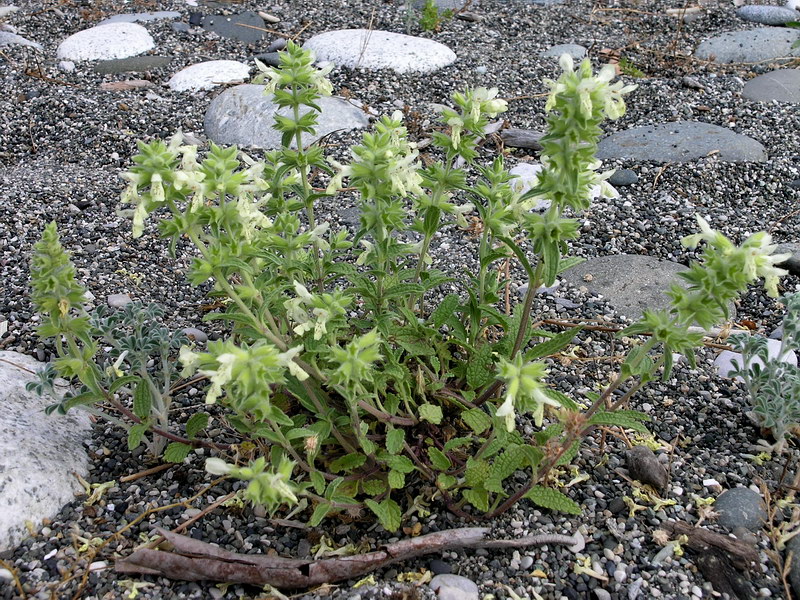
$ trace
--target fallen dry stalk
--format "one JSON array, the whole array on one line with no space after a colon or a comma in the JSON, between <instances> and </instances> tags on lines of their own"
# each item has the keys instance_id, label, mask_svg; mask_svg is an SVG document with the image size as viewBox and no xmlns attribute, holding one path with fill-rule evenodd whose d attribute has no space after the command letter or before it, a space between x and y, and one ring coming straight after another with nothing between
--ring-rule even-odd
<instances>
[{"instance_id":1,"label":"fallen dry stalk","mask_svg":"<svg viewBox=\"0 0 800 600\"><path fill-rule=\"evenodd\" d=\"M195 539L157 528L157 532L172 545L174 552L140 548L124 559L115 562L116 572L153 575L189 581L207 580L258 585L270 585L277 588L305 588L359 577L390 564L431 553L463 548L515 548L547 544L569 545L572 552L578 552L584 548L584 540L580 533L570 536L554 534L533 535L515 539L489 539L490 529L482 526L441 531L392 543L372 552L349 556L327 558L318 560L291 559L271 556L237 554Z\"/></svg>"}]
</instances>

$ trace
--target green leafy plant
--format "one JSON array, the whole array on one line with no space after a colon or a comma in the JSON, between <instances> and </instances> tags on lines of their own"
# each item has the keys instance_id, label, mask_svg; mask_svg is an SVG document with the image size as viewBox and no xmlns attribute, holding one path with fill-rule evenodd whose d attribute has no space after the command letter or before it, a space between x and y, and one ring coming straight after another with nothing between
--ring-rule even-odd
<instances>
[{"instance_id":1,"label":"green leafy plant","mask_svg":"<svg viewBox=\"0 0 800 600\"><path fill-rule=\"evenodd\" d=\"M452 18L453 12L450 8L440 12L435 0L426 0L419 17L419 23L423 31L435 32L439 30L443 21Z\"/></svg>"},{"instance_id":2,"label":"green leafy plant","mask_svg":"<svg viewBox=\"0 0 800 600\"><path fill-rule=\"evenodd\" d=\"M424 167L398 113L381 118L351 151L349 165L325 158L319 145L304 146L302 136L315 131L319 96L332 90L310 54L290 42L277 70L261 66L267 90L282 109L275 123L284 145L257 160L233 148L211 146L204 159L178 135L169 142L140 143L122 200L132 205L134 235L142 235L147 215L160 208L159 233L173 242L188 238L198 250L188 273L192 284L213 283L213 293L229 298L225 312L206 316L230 323L230 338L210 343L204 353L185 346L179 353L186 377L196 372L209 379L205 402L222 404L231 413L226 420L264 452L245 466L209 458L206 470L248 481L245 497L274 511L303 499L313 505L312 526L334 513L372 511L388 531L399 529L403 516L435 499L462 517L499 516L524 497L543 507L577 514L580 506L552 485L555 469L572 461L583 437L599 426L617 426L644 432L645 415L625 407L632 395L660 372L669 377L674 351L693 359L702 337L688 329L696 323L706 328L725 318L729 301L760 276L772 291L778 274L766 235L757 234L738 248L700 219L701 233L686 240L688 246L708 241L701 263L688 270L686 287L674 287L672 311L650 312L623 334L649 333L647 340L631 349L616 378L585 407L549 385L546 358L568 348L579 329L556 334L531 327L534 294L579 260L563 256L580 225L565 213L586 210L594 185L613 196L595 157L602 120L624 115L623 95L634 89L615 82L612 64L594 74L588 60L576 69L568 55L560 60L563 72L557 81L548 80L547 133L541 140L543 169L535 188L520 196L500 156L488 165L478 164L480 138L489 121L507 108L494 89L479 88L453 94L453 108L444 109L432 142L441 158ZM444 225L466 224L464 215L476 211L482 224L475 264L458 278L435 267L431 246ZM361 224L354 236L317 221L314 207L323 196L339 194L345 181L358 200ZM497 309L504 283L496 266L511 258L517 261L528 277L528 293L511 315ZM516 427L520 415L530 415L538 430L525 436ZM530 212L541 197L551 201L545 214ZM463 283L458 293L442 294L443 285ZM80 356L81 347L71 344L63 354ZM419 489L420 496L407 499L406 489ZM85 370L91 355L77 365Z\"/></svg>"},{"instance_id":3,"label":"green leafy plant","mask_svg":"<svg viewBox=\"0 0 800 600\"><path fill-rule=\"evenodd\" d=\"M192 448L191 441L208 423L208 414L196 413L186 424L186 439L169 433L169 413L172 387L177 380L175 353L189 341L184 335L172 332L158 323L164 311L156 305L145 306L135 301L118 310L100 307L90 314L84 310L85 290L75 279L75 270L59 241L55 222L45 228L41 241L35 244L31 267L34 306L46 317L37 331L42 338L54 338L58 358L38 373L38 380L28 385L29 390L56 396L53 384L57 376L79 380L80 388L65 394L59 403L49 406L46 411L64 414L73 407L80 407L127 429L129 450L144 442L153 455L162 455L167 461L181 462ZM127 406L120 397L127 397L130 401Z\"/></svg>"},{"instance_id":4,"label":"green leafy plant","mask_svg":"<svg viewBox=\"0 0 800 600\"><path fill-rule=\"evenodd\" d=\"M762 429L769 430L777 441L776 450L781 450L788 435L797 432L800 427L800 368L788 362L788 357L791 352L800 350L800 294L794 294L784 299L787 311L783 321L783 334L777 356L771 358L767 339L763 336L742 334L731 334L730 341L733 349L742 354L742 361L733 360L734 369L730 375L741 377L750 396L753 406L753 413Z\"/></svg>"}]
</instances>

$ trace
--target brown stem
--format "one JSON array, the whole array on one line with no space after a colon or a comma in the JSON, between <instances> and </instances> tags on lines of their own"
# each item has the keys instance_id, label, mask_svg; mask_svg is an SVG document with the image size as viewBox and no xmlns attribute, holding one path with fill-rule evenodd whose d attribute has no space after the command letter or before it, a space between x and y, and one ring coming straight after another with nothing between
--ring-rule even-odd
<instances>
[{"instance_id":1,"label":"brown stem","mask_svg":"<svg viewBox=\"0 0 800 600\"><path fill-rule=\"evenodd\" d=\"M388 422L393 424L405 426L412 426L418 423L416 419L408 417L393 416L371 405L367 402L363 400L359 400L357 404L360 408L384 422Z\"/></svg>"}]
</instances>

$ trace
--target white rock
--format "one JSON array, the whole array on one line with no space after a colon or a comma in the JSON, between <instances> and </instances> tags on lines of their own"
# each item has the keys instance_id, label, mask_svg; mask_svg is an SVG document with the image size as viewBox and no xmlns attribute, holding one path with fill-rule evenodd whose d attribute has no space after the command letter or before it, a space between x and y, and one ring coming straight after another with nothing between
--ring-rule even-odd
<instances>
[{"instance_id":1,"label":"white rock","mask_svg":"<svg viewBox=\"0 0 800 600\"><path fill-rule=\"evenodd\" d=\"M352 68L383 69L391 69L399 73L425 73L434 71L451 64L457 59L455 53L443 44L428 39L390 32L364 29L346 29L326 32L312 37L304 44L304 48L314 51L318 61L326 60L341 66Z\"/></svg>"},{"instance_id":2,"label":"white rock","mask_svg":"<svg viewBox=\"0 0 800 600\"><path fill-rule=\"evenodd\" d=\"M442 600L479 600L479 588L474 582L462 576L451 574L440 574L432 578L428 585L433 591L437 592L437 596Z\"/></svg>"},{"instance_id":3,"label":"white rock","mask_svg":"<svg viewBox=\"0 0 800 600\"><path fill-rule=\"evenodd\" d=\"M27 39L12 32L0 31L0 47L18 45L32 47L38 50L43 50L41 44Z\"/></svg>"},{"instance_id":4,"label":"white rock","mask_svg":"<svg viewBox=\"0 0 800 600\"><path fill-rule=\"evenodd\" d=\"M198 63L185 68L174 74L168 82L168 86L175 91L190 91L207 90L222 84L241 83L248 79L251 67L240 62L231 60L217 60Z\"/></svg>"},{"instance_id":5,"label":"white rock","mask_svg":"<svg viewBox=\"0 0 800 600\"><path fill-rule=\"evenodd\" d=\"M743 357L740 353L727 350L723 350L715 359L714 364L717 369L720 376L728 378L734 369L733 360L736 360L740 366L743 362ZM782 341L773 339L767 339L768 347L768 355L770 360L775 360L779 355ZM791 351L784 357L784 362L797 366L798 362L795 352ZM757 357L755 357L748 363L748 367L754 364L759 364L763 366L763 362ZM742 377L736 377L737 380L742 381Z\"/></svg>"},{"instance_id":6,"label":"white rock","mask_svg":"<svg viewBox=\"0 0 800 600\"><path fill-rule=\"evenodd\" d=\"M10 14L19 10L19 7L18 7L14 5L6 5L4 6L0 6L0 18L4 17Z\"/></svg>"},{"instance_id":7,"label":"white rock","mask_svg":"<svg viewBox=\"0 0 800 600\"><path fill-rule=\"evenodd\" d=\"M64 60L66 61L61 61L57 64L61 70L66 72L70 72L74 71L76 66L74 62L72 61L68 61Z\"/></svg>"},{"instance_id":8,"label":"white rock","mask_svg":"<svg viewBox=\"0 0 800 600\"><path fill-rule=\"evenodd\" d=\"M76 33L63 40L57 49L57 58L77 61L115 59L125 58L141 54L155 47L154 40L143 26L133 23L122 22L96 26Z\"/></svg>"},{"instance_id":9,"label":"white rock","mask_svg":"<svg viewBox=\"0 0 800 600\"><path fill-rule=\"evenodd\" d=\"M511 184L518 193L524 194L537 185L538 183L539 174L544 167L538 163L519 163L509 171L510 175L517 177L516 181L512 180ZM547 199L538 199L532 210L539 212L546 211L550 206L551 202ZM591 190L591 195L592 201L600 196L600 186L593 186Z\"/></svg>"},{"instance_id":10,"label":"white rock","mask_svg":"<svg viewBox=\"0 0 800 600\"><path fill-rule=\"evenodd\" d=\"M117 23L126 22L130 23L137 22L146 22L167 19L175 19L181 17L181 13L176 11L158 11L153 13L129 13L114 15L100 22L98 25L103 25L113 23Z\"/></svg>"},{"instance_id":11,"label":"white rock","mask_svg":"<svg viewBox=\"0 0 800 600\"><path fill-rule=\"evenodd\" d=\"M0 553L13 549L28 535L26 520L38 526L44 518L51 518L82 489L73 472L87 478L89 462L82 443L90 437L90 422L87 412L72 411L66 416L55 414L47 415L43 412L45 407L56 401L52 398L25 391L25 384L36 379L29 373L42 368L43 364L26 355L8 351L0 351L0 449L0 516Z\"/></svg>"}]
</instances>

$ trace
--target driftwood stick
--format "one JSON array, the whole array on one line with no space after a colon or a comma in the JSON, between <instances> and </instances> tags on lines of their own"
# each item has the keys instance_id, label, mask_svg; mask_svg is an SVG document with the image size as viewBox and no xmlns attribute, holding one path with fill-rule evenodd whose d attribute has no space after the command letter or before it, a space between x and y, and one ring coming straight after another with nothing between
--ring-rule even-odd
<instances>
[{"instance_id":1,"label":"driftwood stick","mask_svg":"<svg viewBox=\"0 0 800 600\"><path fill-rule=\"evenodd\" d=\"M579 532L572 536L552 534L536 535L515 539L488 539L490 528L472 527L437 532L389 544L376 551L357 555L313 560L292 559L260 555L237 554L195 539L161 529L155 528L176 550L171 552L141 548L134 551L129 557L116 561L115 568L116 572L147 574L189 581L208 580L259 585L267 584L277 588L304 588L359 577L389 564L431 553L460 548L512 548L546 544L569 545L573 551L580 551L585 543Z\"/></svg>"},{"instance_id":2,"label":"driftwood stick","mask_svg":"<svg viewBox=\"0 0 800 600\"><path fill-rule=\"evenodd\" d=\"M700 527L695 527L685 522L664 522L663 527L674 536L686 535L688 539L687 545L692 549L702 552L707 552L712 549L721 550L728 555L732 563L739 569L752 569L759 561L757 548L740 540Z\"/></svg>"}]
</instances>

